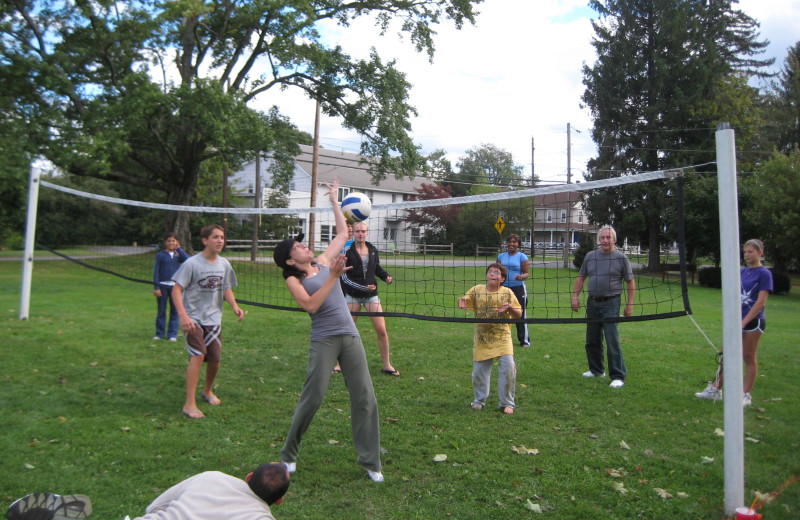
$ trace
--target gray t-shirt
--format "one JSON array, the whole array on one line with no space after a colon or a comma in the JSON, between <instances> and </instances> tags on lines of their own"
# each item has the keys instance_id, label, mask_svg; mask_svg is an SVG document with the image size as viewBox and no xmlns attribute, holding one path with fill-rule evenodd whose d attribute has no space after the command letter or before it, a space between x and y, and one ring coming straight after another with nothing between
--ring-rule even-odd
<instances>
[{"instance_id":1,"label":"gray t-shirt","mask_svg":"<svg viewBox=\"0 0 800 520\"><path fill-rule=\"evenodd\" d=\"M587 254L579 272L579 276L589 277L587 289L590 296L595 297L619 296L623 290L623 280L627 282L634 278L630 262L626 255L616 249L605 255L598 249Z\"/></svg>"},{"instance_id":2,"label":"gray t-shirt","mask_svg":"<svg viewBox=\"0 0 800 520\"><path fill-rule=\"evenodd\" d=\"M312 323L310 337L311 341L332 336L343 335L360 336L350 313L343 294L337 285L330 292L316 313L310 314ZM316 276L301 278L301 283L310 296L322 287L330 275L329 267L318 265L320 271Z\"/></svg>"},{"instance_id":3,"label":"gray t-shirt","mask_svg":"<svg viewBox=\"0 0 800 520\"><path fill-rule=\"evenodd\" d=\"M183 301L186 312L193 321L205 326L215 326L221 324L225 291L238 284L233 270L229 262L224 257L217 257L216 262L209 262L200 252L184 262L172 278L183 290Z\"/></svg>"}]
</instances>

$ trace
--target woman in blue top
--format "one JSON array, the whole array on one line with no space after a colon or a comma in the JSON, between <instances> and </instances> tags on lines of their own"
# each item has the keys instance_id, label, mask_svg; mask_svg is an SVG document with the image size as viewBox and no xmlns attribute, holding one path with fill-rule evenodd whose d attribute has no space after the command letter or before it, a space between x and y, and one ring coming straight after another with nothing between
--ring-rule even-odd
<instances>
[{"instance_id":1,"label":"woman in blue top","mask_svg":"<svg viewBox=\"0 0 800 520\"><path fill-rule=\"evenodd\" d=\"M153 278L154 288L154 294L157 300L156 334L152 340L160 340L168 337L170 341L177 341L179 322L177 311L171 301L171 293L174 286L173 276L177 271L181 264L189 258L188 254L183 251L180 247L176 233L167 233L164 239L165 249L158 252L155 257ZM167 302L170 303L169 321L166 323L166 312Z\"/></svg>"},{"instance_id":2,"label":"woman in blue top","mask_svg":"<svg viewBox=\"0 0 800 520\"><path fill-rule=\"evenodd\" d=\"M757 352L760 339L766 327L764 308L769 295L773 289L773 279L770 271L762 265L762 259L764 247L762 241L755 239L751 239L746 242L743 249L746 266L740 270L741 283L742 335L742 349L745 369L743 406L751 406L751 391L753 387L758 373ZM696 397L714 400L722 400L723 373L720 366L717 381L709 383L707 388L703 392L695 393Z\"/></svg>"},{"instance_id":3,"label":"woman in blue top","mask_svg":"<svg viewBox=\"0 0 800 520\"><path fill-rule=\"evenodd\" d=\"M345 234L346 222L337 200L339 182L337 178L332 186L327 185L336 221L337 234L324 252L315 258L314 253L301 243L302 235L280 242L276 247L273 255L276 265L282 268L287 287L295 300L311 317L310 345L306 378L280 457L290 472L294 472L301 439L322 402L328 387L334 365L339 362L350 397L350 412L353 441L358 457L358 461L373 482L384 482L381 470L379 420L377 403L362 342L339 285L339 278L347 268L345 256L340 254L347 239Z\"/></svg>"},{"instance_id":4,"label":"woman in blue top","mask_svg":"<svg viewBox=\"0 0 800 520\"><path fill-rule=\"evenodd\" d=\"M503 285L511 289L515 295L522 308L522 314L521 319L526 319L527 295L525 280L530 276L529 268L530 268L528 257L523 253L519 251L521 243L520 237L516 234L510 234L507 240L507 251L500 254L497 258L498 262L507 269L508 275ZM522 347L531 347L527 323L522 322L516 324L517 337L519 342Z\"/></svg>"}]
</instances>

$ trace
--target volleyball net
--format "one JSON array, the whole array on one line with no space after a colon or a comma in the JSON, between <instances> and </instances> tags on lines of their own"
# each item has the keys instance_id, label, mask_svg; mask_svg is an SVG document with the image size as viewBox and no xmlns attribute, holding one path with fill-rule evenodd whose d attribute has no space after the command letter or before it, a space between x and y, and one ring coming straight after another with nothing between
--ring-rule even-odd
<instances>
[{"instance_id":1,"label":"volleyball net","mask_svg":"<svg viewBox=\"0 0 800 520\"><path fill-rule=\"evenodd\" d=\"M483 322L457 306L457 300L472 287L486 282L486 269L504 249L508 235L517 234L522 242L520 250L529 260L527 323L585 323L586 290L581 295L581 311L572 311L571 296L578 270L575 260L594 246L599 226L591 224L583 203L594 192L632 183L659 183L677 214L680 228L674 241L659 248L659 270L653 266L652 255L640 245L641 230L617 235L617 247L629 257L635 274L636 293L633 315L616 321L641 321L690 315L681 215L683 211L682 182L686 169L657 171L595 181L459 197L436 198L372 205L367 240L378 249L381 265L393 278L391 285L377 281L383 312L378 315L438 321ZM231 262L239 282L234 292L240 304L292 311L301 311L287 290L280 270L271 260L275 243L300 231L314 238L313 249L321 253L337 232L331 207L301 208L265 208L177 206L117 198L83 191L42 180L41 188L57 191L59 196L94 205L98 216L119 220L121 226L144 217L154 222L167 217L166 212L183 211L205 222L228 223L228 241L223 256ZM135 282L152 285L154 259L163 238L154 232L142 231L139 239L126 245L109 245L98 235L91 245L64 243L64 234L49 232L37 238L38 256L44 250L91 268ZM65 217L60 224L66 227L88 225ZM259 223L257 234L253 233L254 221ZM499 322L516 322L520 320L491 320ZM374 313L361 312L354 314L370 316ZM193 250L200 251L199 241Z\"/></svg>"}]
</instances>

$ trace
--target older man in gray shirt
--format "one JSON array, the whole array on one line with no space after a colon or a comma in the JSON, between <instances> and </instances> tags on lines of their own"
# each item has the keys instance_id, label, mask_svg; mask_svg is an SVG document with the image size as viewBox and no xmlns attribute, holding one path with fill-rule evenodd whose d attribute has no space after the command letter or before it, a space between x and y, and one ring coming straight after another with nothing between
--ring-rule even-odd
<instances>
[{"instance_id":1,"label":"older man in gray shirt","mask_svg":"<svg viewBox=\"0 0 800 520\"><path fill-rule=\"evenodd\" d=\"M624 279L627 290L627 302L623 312L625 317L632 316L635 291L635 282L629 259L621 252L615 249L616 231L610 226L605 226L600 229L598 240L601 248L587 254L581 267L574 288L571 303L572 311L578 311L580 307L579 297L587 277L589 278L586 314L587 319L619 318ZM587 323L585 347L590 371L583 373L584 377L605 377L603 349L603 336L605 336L609 374L612 380L610 388L620 388L625 385L626 369L619 341L618 323L598 321Z\"/></svg>"}]
</instances>

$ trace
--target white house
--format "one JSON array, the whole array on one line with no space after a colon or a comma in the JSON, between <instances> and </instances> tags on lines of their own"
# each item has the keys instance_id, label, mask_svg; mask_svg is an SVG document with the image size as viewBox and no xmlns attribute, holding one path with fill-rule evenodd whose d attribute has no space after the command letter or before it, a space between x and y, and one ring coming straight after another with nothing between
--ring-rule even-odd
<instances>
[{"instance_id":1,"label":"white house","mask_svg":"<svg viewBox=\"0 0 800 520\"><path fill-rule=\"evenodd\" d=\"M360 162L362 156L352 153L320 148L316 192L317 207L324 207L330 204L324 194L328 192L324 182L333 183L334 177L340 180L339 200L352 191L358 191L366 194L374 204L386 204L405 201L417 194L415 190L426 180L420 177L413 179L398 179L390 174L377 185L373 184L367 165ZM421 237L419 228L410 229L404 224L405 210L392 210L378 212L374 211L369 220L370 232L369 241L381 250L412 251ZM311 182L313 146L300 145L301 152L295 159L294 175L290 185L289 208L311 208ZM240 196L253 200L257 193L262 193L262 200L267 200L268 189L255 189L256 161L246 164L229 178L229 184ZM315 246L319 251L335 234L330 217L320 215L315 220ZM273 159L266 157L259 162L262 188L271 186L272 180L268 168ZM309 214L299 214L296 228L286 233L303 231L308 237Z\"/></svg>"}]
</instances>

